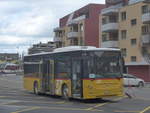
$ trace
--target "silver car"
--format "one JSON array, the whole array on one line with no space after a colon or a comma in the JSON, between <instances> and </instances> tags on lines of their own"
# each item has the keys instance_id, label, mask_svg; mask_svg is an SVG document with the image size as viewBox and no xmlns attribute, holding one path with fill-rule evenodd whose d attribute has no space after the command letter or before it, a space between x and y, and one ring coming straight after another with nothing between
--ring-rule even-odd
<instances>
[{"instance_id":1,"label":"silver car","mask_svg":"<svg viewBox=\"0 0 150 113\"><path fill-rule=\"evenodd\" d=\"M143 79L139 78L136 77L136 76L129 74L123 74L124 86L131 86L144 87L145 83L145 81Z\"/></svg>"}]
</instances>

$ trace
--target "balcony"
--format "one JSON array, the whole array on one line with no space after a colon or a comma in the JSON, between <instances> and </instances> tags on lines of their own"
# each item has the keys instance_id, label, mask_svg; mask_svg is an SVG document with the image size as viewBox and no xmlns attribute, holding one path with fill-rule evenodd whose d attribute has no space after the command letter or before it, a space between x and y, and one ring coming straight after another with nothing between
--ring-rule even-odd
<instances>
[{"instance_id":1,"label":"balcony","mask_svg":"<svg viewBox=\"0 0 150 113\"><path fill-rule=\"evenodd\" d=\"M148 23L149 22L150 24L150 12L143 14L142 17L142 22L144 23Z\"/></svg>"},{"instance_id":2,"label":"balcony","mask_svg":"<svg viewBox=\"0 0 150 113\"><path fill-rule=\"evenodd\" d=\"M107 0L107 3L111 4L115 4L123 1L121 0Z\"/></svg>"},{"instance_id":3,"label":"balcony","mask_svg":"<svg viewBox=\"0 0 150 113\"><path fill-rule=\"evenodd\" d=\"M145 45L150 45L150 34L146 34L142 36L142 44Z\"/></svg>"},{"instance_id":4,"label":"balcony","mask_svg":"<svg viewBox=\"0 0 150 113\"><path fill-rule=\"evenodd\" d=\"M87 16L83 15L81 16L80 16L72 20L67 23L68 25L72 25L77 24L81 21L87 18L85 17Z\"/></svg>"},{"instance_id":5,"label":"balcony","mask_svg":"<svg viewBox=\"0 0 150 113\"><path fill-rule=\"evenodd\" d=\"M115 23L111 23L103 24L102 27L102 32L108 32L115 31L119 29L119 27L118 23L113 22Z\"/></svg>"},{"instance_id":6,"label":"balcony","mask_svg":"<svg viewBox=\"0 0 150 113\"><path fill-rule=\"evenodd\" d=\"M119 47L118 42L119 41L106 41L102 42L102 45L100 45L104 48L118 48Z\"/></svg>"},{"instance_id":7,"label":"balcony","mask_svg":"<svg viewBox=\"0 0 150 113\"><path fill-rule=\"evenodd\" d=\"M74 31L70 31L72 32L68 32L67 37L70 38L75 38L79 37L79 33Z\"/></svg>"},{"instance_id":8,"label":"balcony","mask_svg":"<svg viewBox=\"0 0 150 113\"><path fill-rule=\"evenodd\" d=\"M61 40L62 42L61 37L54 37L54 42L61 42Z\"/></svg>"},{"instance_id":9,"label":"balcony","mask_svg":"<svg viewBox=\"0 0 150 113\"><path fill-rule=\"evenodd\" d=\"M129 0L129 5L134 4L140 2L145 1L147 0Z\"/></svg>"},{"instance_id":10,"label":"balcony","mask_svg":"<svg viewBox=\"0 0 150 113\"><path fill-rule=\"evenodd\" d=\"M119 8L123 7L122 6L122 4L120 4L118 5L113 6L106 8L102 9L101 14L104 15L110 15L114 14L119 13Z\"/></svg>"}]
</instances>

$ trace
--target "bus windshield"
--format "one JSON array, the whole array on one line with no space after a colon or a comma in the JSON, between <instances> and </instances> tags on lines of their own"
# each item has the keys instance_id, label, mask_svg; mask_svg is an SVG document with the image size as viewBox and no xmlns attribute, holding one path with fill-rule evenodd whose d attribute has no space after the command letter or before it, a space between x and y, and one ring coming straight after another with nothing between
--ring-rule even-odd
<instances>
[{"instance_id":1,"label":"bus windshield","mask_svg":"<svg viewBox=\"0 0 150 113\"><path fill-rule=\"evenodd\" d=\"M85 62L85 64L84 62L86 69L85 67L86 78L88 75L88 78L113 78L122 77L122 73L121 75L122 69L121 56L120 52L108 51L97 51L93 52L87 52L86 57L87 55Z\"/></svg>"}]
</instances>

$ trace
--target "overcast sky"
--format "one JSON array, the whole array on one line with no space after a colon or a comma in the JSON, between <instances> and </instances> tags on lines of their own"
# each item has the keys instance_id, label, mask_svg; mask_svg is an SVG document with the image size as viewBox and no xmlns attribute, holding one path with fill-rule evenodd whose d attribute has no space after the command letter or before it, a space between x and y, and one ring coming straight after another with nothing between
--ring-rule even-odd
<instances>
[{"instance_id":1,"label":"overcast sky","mask_svg":"<svg viewBox=\"0 0 150 113\"><path fill-rule=\"evenodd\" d=\"M0 0L0 52L19 52L26 51L28 47L29 47L34 43L42 42L46 42L52 40L53 36L54 36L53 29L58 26L59 22L59 18L60 18L84 6L90 3L100 3L104 4L104 0Z\"/></svg>"}]
</instances>

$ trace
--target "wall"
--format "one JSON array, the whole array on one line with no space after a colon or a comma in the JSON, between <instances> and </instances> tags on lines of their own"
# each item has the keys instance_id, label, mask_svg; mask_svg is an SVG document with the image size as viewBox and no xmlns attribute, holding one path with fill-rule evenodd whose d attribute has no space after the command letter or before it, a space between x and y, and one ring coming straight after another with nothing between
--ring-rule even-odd
<instances>
[{"instance_id":1,"label":"wall","mask_svg":"<svg viewBox=\"0 0 150 113\"><path fill-rule=\"evenodd\" d=\"M150 65L148 66L144 66L141 65L137 66L128 66L128 73L131 74L132 74L138 77L143 79L147 82L150 82Z\"/></svg>"},{"instance_id":2,"label":"wall","mask_svg":"<svg viewBox=\"0 0 150 113\"><path fill-rule=\"evenodd\" d=\"M101 36L99 32L100 32L99 29L99 23L100 23L99 19L99 15L101 11L101 9L105 8L105 5L101 5L91 4L89 8L90 18L86 19L85 22L85 45L92 46L100 47L99 46L100 40L98 39L101 39Z\"/></svg>"}]
</instances>

